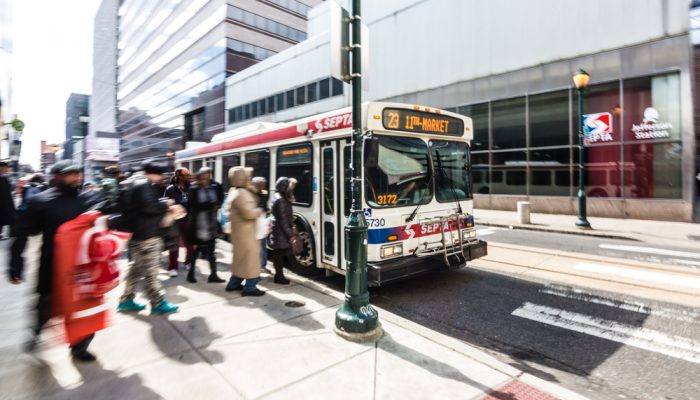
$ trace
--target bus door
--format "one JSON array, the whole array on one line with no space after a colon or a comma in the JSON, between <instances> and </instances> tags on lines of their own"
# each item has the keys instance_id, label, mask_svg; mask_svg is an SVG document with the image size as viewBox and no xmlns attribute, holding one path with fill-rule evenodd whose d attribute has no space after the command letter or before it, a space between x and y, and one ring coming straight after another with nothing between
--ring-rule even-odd
<instances>
[{"instance_id":1,"label":"bus door","mask_svg":"<svg viewBox=\"0 0 700 400\"><path fill-rule=\"evenodd\" d=\"M345 139L338 142L338 176L339 176L337 188L338 198L338 227L337 231L339 247L339 260L341 269L346 269L345 262L345 225L350 213L352 202L351 184L352 172L350 168L352 155L351 139Z\"/></svg>"},{"instance_id":2,"label":"bus door","mask_svg":"<svg viewBox=\"0 0 700 400\"><path fill-rule=\"evenodd\" d=\"M338 166L336 162L337 148L338 142L327 142L321 145L321 180L322 184L321 197L322 202L321 213L321 237L322 259L324 263L329 264L335 267L339 267L339 241L338 208L339 202L338 189Z\"/></svg>"}]
</instances>

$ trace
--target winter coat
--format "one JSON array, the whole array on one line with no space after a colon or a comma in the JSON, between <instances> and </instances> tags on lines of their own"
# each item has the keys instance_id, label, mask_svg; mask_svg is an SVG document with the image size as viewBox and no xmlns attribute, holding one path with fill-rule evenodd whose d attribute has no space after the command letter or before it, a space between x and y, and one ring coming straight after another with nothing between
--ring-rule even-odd
<instances>
[{"instance_id":1,"label":"winter coat","mask_svg":"<svg viewBox=\"0 0 700 400\"><path fill-rule=\"evenodd\" d=\"M277 192L275 196L276 199L272 207L272 211L273 217L271 233L269 238L270 246L274 249L286 249L290 248L289 240L292 235L293 211L292 205L289 199L289 179L285 178L281 178L277 180L276 188Z\"/></svg>"},{"instance_id":2,"label":"winter coat","mask_svg":"<svg viewBox=\"0 0 700 400\"><path fill-rule=\"evenodd\" d=\"M218 236L220 229L217 217L217 212L221 205L223 200L223 196L219 186L210 185L207 189L209 193L213 193L214 197L203 202L200 199L201 187L194 185L188 192L188 201L189 205L188 210L190 231L189 236L196 244L200 244L208 242L208 240L204 240L198 236L199 223L204 223L208 224L211 237L209 240L214 239ZM204 218L207 221L199 221Z\"/></svg>"},{"instance_id":3,"label":"winter coat","mask_svg":"<svg viewBox=\"0 0 700 400\"><path fill-rule=\"evenodd\" d=\"M21 223L25 232L30 235L41 233L43 237L41 251L37 288L37 293L47 294L52 292L53 282L54 236L61 225L77 217L82 213L100 204L105 205L96 196L74 193L68 194L61 192L58 188L54 187L32 197L29 201L28 208L22 219Z\"/></svg>"},{"instance_id":4,"label":"winter coat","mask_svg":"<svg viewBox=\"0 0 700 400\"><path fill-rule=\"evenodd\" d=\"M14 200L12 194L12 189L8 179L4 176L0 176L0 227L14 223L15 211L15 207Z\"/></svg>"},{"instance_id":5,"label":"winter coat","mask_svg":"<svg viewBox=\"0 0 700 400\"><path fill-rule=\"evenodd\" d=\"M163 192L163 188L149 182L147 178L142 177L135 180L131 189L131 207L133 211L130 214L130 224L133 231L132 240L137 241L141 241L156 237L163 237L164 231L160 224L168 209L167 203L161 200L161 196Z\"/></svg>"},{"instance_id":6,"label":"winter coat","mask_svg":"<svg viewBox=\"0 0 700 400\"><path fill-rule=\"evenodd\" d=\"M233 248L232 274L239 278L246 279L257 278L260 274L260 241L256 239L257 219L264 213L258 206L258 199L249 183L249 178L252 172L252 168L234 167L229 172L229 181L231 185L227 200L227 207L231 228L230 238Z\"/></svg>"}]
</instances>

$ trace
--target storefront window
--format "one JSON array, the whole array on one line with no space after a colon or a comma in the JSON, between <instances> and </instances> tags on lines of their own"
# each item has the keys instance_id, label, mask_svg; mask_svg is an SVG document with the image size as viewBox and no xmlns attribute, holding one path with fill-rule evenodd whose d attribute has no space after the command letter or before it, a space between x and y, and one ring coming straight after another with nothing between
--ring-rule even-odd
<instances>
[{"instance_id":1,"label":"storefront window","mask_svg":"<svg viewBox=\"0 0 700 400\"><path fill-rule=\"evenodd\" d=\"M553 195L568 196L570 193L570 147L557 149L534 149L530 150L530 183L529 195Z\"/></svg>"},{"instance_id":2,"label":"storefront window","mask_svg":"<svg viewBox=\"0 0 700 400\"><path fill-rule=\"evenodd\" d=\"M569 90L564 91L560 91L529 96L529 102L530 146L537 147L542 146L569 145L569 106Z\"/></svg>"},{"instance_id":3,"label":"storefront window","mask_svg":"<svg viewBox=\"0 0 700 400\"><path fill-rule=\"evenodd\" d=\"M494 194L518 194L522 195L526 194L526 169L527 157L525 151L517 151L513 152L500 152L492 154L493 160L493 170L491 178L491 192Z\"/></svg>"},{"instance_id":4,"label":"storefront window","mask_svg":"<svg viewBox=\"0 0 700 400\"><path fill-rule=\"evenodd\" d=\"M489 176L489 153L471 153L472 170L473 188L474 193L481 194L490 194L489 185L490 181Z\"/></svg>"},{"instance_id":5,"label":"storefront window","mask_svg":"<svg viewBox=\"0 0 700 400\"><path fill-rule=\"evenodd\" d=\"M523 148L526 146L525 111L525 97L497 101L492 103L492 121L493 143L493 149L500 149Z\"/></svg>"},{"instance_id":6,"label":"storefront window","mask_svg":"<svg viewBox=\"0 0 700 400\"><path fill-rule=\"evenodd\" d=\"M583 104L584 114L610 113L612 124L612 130L611 134L598 141L598 143L609 143L620 142L621 134L621 115L622 111L621 106L619 81L609 83L592 85L586 88L584 92L584 99ZM573 130L574 134L574 143L578 143L579 122L580 118L578 115L578 93L573 93L572 107L574 108Z\"/></svg>"},{"instance_id":7,"label":"storefront window","mask_svg":"<svg viewBox=\"0 0 700 400\"><path fill-rule=\"evenodd\" d=\"M592 197L603 197L618 198L622 197L620 164L621 158L621 149L619 145L612 145L608 146L597 146L586 148L586 175L585 188L587 196ZM574 185L577 189L578 183L578 168L576 167L574 172ZM578 149L574 149L574 160L578 164Z\"/></svg>"},{"instance_id":8,"label":"storefront window","mask_svg":"<svg viewBox=\"0 0 700 400\"><path fill-rule=\"evenodd\" d=\"M624 148L625 170L625 191L626 197L637 198L681 198L682 192L682 175L681 171L682 149L681 142L645 144L626 144Z\"/></svg>"},{"instance_id":9,"label":"storefront window","mask_svg":"<svg viewBox=\"0 0 700 400\"><path fill-rule=\"evenodd\" d=\"M466 116L472 118L474 133L474 138L471 144L472 151L487 150L489 147L489 107L488 103L481 103L472 105L459 107L457 110L458 113Z\"/></svg>"},{"instance_id":10,"label":"storefront window","mask_svg":"<svg viewBox=\"0 0 700 400\"><path fill-rule=\"evenodd\" d=\"M634 142L648 140L680 139L680 83L678 74L670 74L661 76L640 78L623 81L625 136L625 140Z\"/></svg>"}]
</instances>

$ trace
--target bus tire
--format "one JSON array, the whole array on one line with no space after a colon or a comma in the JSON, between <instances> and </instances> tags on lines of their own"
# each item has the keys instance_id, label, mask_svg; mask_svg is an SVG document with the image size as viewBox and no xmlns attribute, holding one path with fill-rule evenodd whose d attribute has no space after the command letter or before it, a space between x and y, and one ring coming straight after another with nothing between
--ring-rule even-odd
<instances>
[{"instance_id":1,"label":"bus tire","mask_svg":"<svg viewBox=\"0 0 700 400\"><path fill-rule=\"evenodd\" d=\"M314 239L313 234L309 226L303 218L296 216L295 217L294 223L298 230L300 238L303 244L303 249L300 254L289 257L289 262L291 267L294 271L303 275L312 275L318 273L319 271L316 267Z\"/></svg>"}]
</instances>

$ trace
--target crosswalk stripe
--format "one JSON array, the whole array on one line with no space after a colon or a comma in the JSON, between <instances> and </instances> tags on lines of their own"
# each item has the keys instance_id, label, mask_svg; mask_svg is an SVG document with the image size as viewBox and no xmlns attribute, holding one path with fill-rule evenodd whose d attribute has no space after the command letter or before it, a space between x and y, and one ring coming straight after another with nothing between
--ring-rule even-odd
<instances>
[{"instance_id":1,"label":"crosswalk stripe","mask_svg":"<svg viewBox=\"0 0 700 400\"><path fill-rule=\"evenodd\" d=\"M700 259L700 254L692 252L688 252L646 247L636 246L623 245L607 244L603 243L598 245L601 249L618 250L622 251L642 253L660 255L689 258Z\"/></svg>"},{"instance_id":2,"label":"crosswalk stripe","mask_svg":"<svg viewBox=\"0 0 700 400\"><path fill-rule=\"evenodd\" d=\"M615 300L602 297L576 289L552 285L544 289L539 290L540 293L606 306L653 316L685 322L696 323L700 323L700 313L687 310L681 310L664 307L656 307L652 308L641 302L628 302L620 300Z\"/></svg>"},{"instance_id":3,"label":"crosswalk stripe","mask_svg":"<svg viewBox=\"0 0 700 400\"><path fill-rule=\"evenodd\" d=\"M536 304L525 302L522 306L510 313L515 316L601 338L632 346L687 361L700 364L700 343L688 338L672 335L642 327L637 327L617 322Z\"/></svg>"},{"instance_id":4,"label":"crosswalk stripe","mask_svg":"<svg viewBox=\"0 0 700 400\"><path fill-rule=\"evenodd\" d=\"M585 263L577 263L574 269L603 274L613 275L645 281L676 286L696 289L700 289L700 279L690 277L638 270L599 264Z\"/></svg>"}]
</instances>

